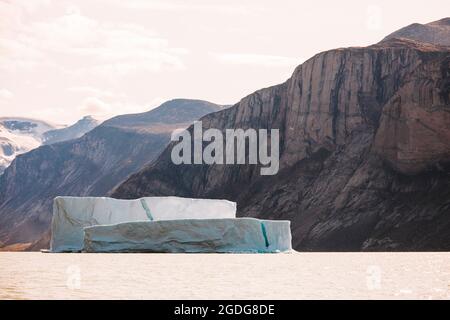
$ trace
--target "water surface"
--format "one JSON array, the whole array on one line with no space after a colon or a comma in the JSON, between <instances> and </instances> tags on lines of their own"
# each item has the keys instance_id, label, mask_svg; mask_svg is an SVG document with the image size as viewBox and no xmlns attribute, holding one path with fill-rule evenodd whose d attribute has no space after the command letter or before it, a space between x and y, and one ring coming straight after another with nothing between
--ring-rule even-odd
<instances>
[{"instance_id":1,"label":"water surface","mask_svg":"<svg viewBox=\"0 0 450 320\"><path fill-rule=\"evenodd\" d=\"M0 252L0 299L207 299L421 299L450 299L450 253L326 253L252 254L53 254Z\"/></svg>"}]
</instances>

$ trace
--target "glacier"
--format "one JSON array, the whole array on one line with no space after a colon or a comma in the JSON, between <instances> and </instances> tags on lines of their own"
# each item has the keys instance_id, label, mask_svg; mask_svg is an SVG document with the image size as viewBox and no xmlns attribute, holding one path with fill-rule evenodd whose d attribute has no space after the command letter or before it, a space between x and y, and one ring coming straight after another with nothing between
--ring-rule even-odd
<instances>
[{"instance_id":1,"label":"glacier","mask_svg":"<svg viewBox=\"0 0 450 320\"><path fill-rule=\"evenodd\" d=\"M53 204L52 233L50 247L50 252L82 252L85 232L83 228L99 225L113 225L126 222L189 219L211 219L236 218L236 203L225 200L183 198L179 197L148 197L132 200L124 200L101 197L56 197Z\"/></svg>"},{"instance_id":2,"label":"glacier","mask_svg":"<svg viewBox=\"0 0 450 320\"><path fill-rule=\"evenodd\" d=\"M141 221L120 223L112 225L99 225L84 228L85 235L83 252L154 252L187 253L267 253L286 252L292 250L291 241L290 221L283 221L261 220L253 218L229 218L227 219L190 219L166 221Z\"/></svg>"}]
</instances>

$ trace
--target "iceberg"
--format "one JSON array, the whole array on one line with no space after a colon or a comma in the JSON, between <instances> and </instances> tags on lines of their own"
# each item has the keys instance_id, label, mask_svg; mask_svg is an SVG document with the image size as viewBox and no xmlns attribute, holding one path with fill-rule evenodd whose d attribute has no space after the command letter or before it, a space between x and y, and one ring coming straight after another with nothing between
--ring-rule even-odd
<instances>
[{"instance_id":1,"label":"iceberg","mask_svg":"<svg viewBox=\"0 0 450 320\"><path fill-rule=\"evenodd\" d=\"M83 249L84 235L84 227L100 225L113 225L125 222L170 220L189 219L213 219L236 218L236 203L225 200L203 199L195 199L176 197L149 197L133 200L124 200L101 197L58 197L54 199L52 225L52 234L50 246L50 252L78 252Z\"/></svg>"},{"instance_id":2,"label":"iceberg","mask_svg":"<svg viewBox=\"0 0 450 320\"><path fill-rule=\"evenodd\" d=\"M291 240L290 221L274 221L245 218L231 219L192 219L165 221L148 221L128 222L111 225L99 225L84 228L85 235L83 252L143 252L188 253L266 253L285 252L291 250Z\"/></svg>"}]
</instances>

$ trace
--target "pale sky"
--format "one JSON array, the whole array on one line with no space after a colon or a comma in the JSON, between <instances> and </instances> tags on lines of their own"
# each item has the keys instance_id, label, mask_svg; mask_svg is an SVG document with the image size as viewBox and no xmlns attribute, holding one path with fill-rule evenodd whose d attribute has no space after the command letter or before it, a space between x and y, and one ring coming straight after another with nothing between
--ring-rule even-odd
<instances>
[{"instance_id":1,"label":"pale sky","mask_svg":"<svg viewBox=\"0 0 450 320\"><path fill-rule=\"evenodd\" d=\"M147 111L166 100L174 98L191 98L202 99L221 104L233 104L258 89L280 83L289 78L295 67L318 52L339 47L370 45L379 41L386 35L413 22L427 23L450 15L450 0L406 1L377 1L355 0L348 1L242 0L186 0L182 1L162 0L0 0L0 116L17 116L37 118L60 124L67 124L89 114L101 119L120 114Z\"/></svg>"}]
</instances>

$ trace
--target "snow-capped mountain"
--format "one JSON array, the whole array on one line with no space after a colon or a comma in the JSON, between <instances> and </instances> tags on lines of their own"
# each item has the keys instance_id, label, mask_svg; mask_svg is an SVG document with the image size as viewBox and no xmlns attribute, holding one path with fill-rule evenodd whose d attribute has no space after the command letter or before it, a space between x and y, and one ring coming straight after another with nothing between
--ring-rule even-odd
<instances>
[{"instance_id":1,"label":"snow-capped mountain","mask_svg":"<svg viewBox=\"0 0 450 320\"><path fill-rule=\"evenodd\" d=\"M14 159L18 155L27 152L40 146L42 143L44 133L50 130L58 129L58 126L39 120L23 118L14 118L2 117L0 120L0 174L2 174L4 170Z\"/></svg>"},{"instance_id":2,"label":"snow-capped mountain","mask_svg":"<svg viewBox=\"0 0 450 320\"><path fill-rule=\"evenodd\" d=\"M88 115L73 125L69 126L54 125L44 121L32 119L15 117L4 117L0 118L0 176L18 154L19 155L28 152L44 144L52 144L58 142L75 139L80 137L97 126L99 122Z\"/></svg>"}]
</instances>

